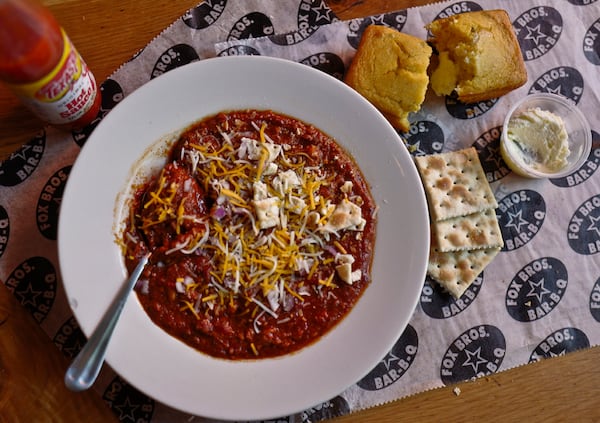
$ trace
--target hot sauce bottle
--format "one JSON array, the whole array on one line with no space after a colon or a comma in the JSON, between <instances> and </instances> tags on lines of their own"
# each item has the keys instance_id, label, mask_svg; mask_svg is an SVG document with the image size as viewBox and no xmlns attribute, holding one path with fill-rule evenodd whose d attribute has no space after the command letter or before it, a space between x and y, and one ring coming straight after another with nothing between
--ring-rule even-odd
<instances>
[{"instance_id":1,"label":"hot sauce bottle","mask_svg":"<svg viewBox=\"0 0 600 423\"><path fill-rule=\"evenodd\" d=\"M68 129L78 129L88 124L96 118L101 104L101 97L94 77L64 31L50 12L35 0L0 0L0 79L40 118L49 124Z\"/></svg>"}]
</instances>

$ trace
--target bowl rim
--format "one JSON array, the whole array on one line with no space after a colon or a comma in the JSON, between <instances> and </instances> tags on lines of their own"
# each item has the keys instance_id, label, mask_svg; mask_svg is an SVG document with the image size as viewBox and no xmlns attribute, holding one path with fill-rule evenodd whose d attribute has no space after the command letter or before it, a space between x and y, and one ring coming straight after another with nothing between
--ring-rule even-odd
<instances>
[{"instance_id":1,"label":"bowl rim","mask_svg":"<svg viewBox=\"0 0 600 423\"><path fill-rule=\"evenodd\" d=\"M165 333L150 321L134 294L130 296L107 351L107 362L117 374L148 396L181 411L214 419L237 420L269 420L301 412L339 394L368 374L396 343L408 325L418 303L426 272L430 236L426 196L413 160L400 136L375 107L341 81L315 68L284 59L261 56L232 56L206 59L173 69L130 93L98 125L82 149L69 175L59 216L58 255L66 298L83 332L89 335L126 275L120 250L114 237L125 197L119 198L119 194L129 187L140 159L164 137L218 111L250 108L275 110L312 124L337 140L356 161L371 187L371 193L378 203L376 245L372 265L372 279L379 282L370 285L353 308L335 327L316 342L292 354L265 360L227 361L202 354ZM399 225L397 218L400 209L404 220L412 224Z\"/></svg>"},{"instance_id":2,"label":"bowl rim","mask_svg":"<svg viewBox=\"0 0 600 423\"><path fill-rule=\"evenodd\" d=\"M554 179L564 177L577 171L584 163L587 159L590 153L592 144L592 139L591 128L588 121L583 113L577 105L565 97L551 93L533 93L525 96L513 104L506 114L502 127L501 140L501 150L503 154L507 154L518 168L518 170L514 169L507 162L507 166L520 175L532 178L550 178ZM541 172L525 165L521 161L516 159L505 146L507 141L506 136L509 122L514 113L528 101L543 100L559 104L570 110L576 117L580 121L584 135L584 141L582 146L580 155L577 160L568 166L561 170L553 173Z\"/></svg>"}]
</instances>

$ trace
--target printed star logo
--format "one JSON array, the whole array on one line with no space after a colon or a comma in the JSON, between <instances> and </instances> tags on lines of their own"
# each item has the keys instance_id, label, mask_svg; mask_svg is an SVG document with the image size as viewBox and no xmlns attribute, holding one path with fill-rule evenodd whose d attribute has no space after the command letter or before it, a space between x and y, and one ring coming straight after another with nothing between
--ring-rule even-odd
<instances>
[{"instance_id":1,"label":"printed star logo","mask_svg":"<svg viewBox=\"0 0 600 423\"><path fill-rule=\"evenodd\" d=\"M126 397L124 403L115 407L115 409L119 411L119 421L125 421L125 419L135 422L136 420L134 412L140 405L139 404L135 405L130 401L129 397Z\"/></svg>"},{"instance_id":2,"label":"printed star logo","mask_svg":"<svg viewBox=\"0 0 600 423\"><path fill-rule=\"evenodd\" d=\"M321 1L318 6L319 7L312 7L312 11L316 13L317 15L315 19L315 23L318 23L321 19L325 19L325 23L329 23L331 21L331 17L330 16L331 10Z\"/></svg>"},{"instance_id":3,"label":"printed star logo","mask_svg":"<svg viewBox=\"0 0 600 423\"><path fill-rule=\"evenodd\" d=\"M546 35L541 32L541 24L538 24L537 26L533 28L527 27L528 34L523 38L527 40L532 40L535 44L537 46L542 38L546 38Z\"/></svg>"},{"instance_id":4,"label":"printed star logo","mask_svg":"<svg viewBox=\"0 0 600 423\"><path fill-rule=\"evenodd\" d=\"M386 26L384 20L385 15L381 14L382 15L379 15L371 17L371 23L377 25L381 25Z\"/></svg>"},{"instance_id":5,"label":"printed star logo","mask_svg":"<svg viewBox=\"0 0 600 423\"><path fill-rule=\"evenodd\" d=\"M522 216L522 210L520 210L516 213L512 213L510 212L508 213L509 217L509 220L507 224L506 223L506 227L514 227L517 232L521 232L520 231L521 226L526 225L530 222L523 219Z\"/></svg>"},{"instance_id":6,"label":"printed star logo","mask_svg":"<svg viewBox=\"0 0 600 423\"><path fill-rule=\"evenodd\" d=\"M383 363L385 365L386 369L386 371L389 371L392 366L392 362L400 361L399 360L399 358L392 353L390 352L386 358L384 358Z\"/></svg>"},{"instance_id":7,"label":"printed star logo","mask_svg":"<svg viewBox=\"0 0 600 423\"><path fill-rule=\"evenodd\" d=\"M24 291L19 291L15 292L19 298L22 305L25 306L29 304L36 308L37 308L37 300L38 296L43 292L39 291L34 291L30 283Z\"/></svg>"},{"instance_id":8,"label":"printed star logo","mask_svg":"<svg viewBox=\"0 0 600 423\"><path fill-rule=\"evenodd\" d=\"M600 216L595 218L594 216L590 216L590 219L592 223L590 225L587 229L587 231L595 231L598 236L600 237L600 228L598 224L598 223L600 220Z\"/></svg>"},{"instance_id":9,"label":"printed star logo","mask_svg":"<svg viewBox=\"0 0 600 423\"><path fill-rule=\"evenodd\" d=\"M535 297L540 304L541 304L543 300L543 296L550 293L550 291L544 287L544 278L543 278L538 282L536 283L530 280L529 283L531 289L527 295L525 296L530 297Z\"/></svg>"},{"instance_id":10,"label":"printed star logo","mask_svg":"<svg viewBox=\"0 0 600 423\"><path fill-rule=\"evenodd\" d=\"M548 87L547 90L548 93L550 93L558 95L563 96L561 92L561 88L562 88L560 85L554 89Z\"/></svg>"},{"instance_id":11,"label":"printed star logo","mask_svg":"<svg viewBox=\"0 0 600 423\"><path fill-rule=\"evenodd\" d=\"M500 155L499 151L499 147L488 147L489 155L485 158L485 162L492 162L495 166L496 168L500 168L501 155Z\"/></svg>"},{"instance_id":12,"label":"printed star logo","mask_svg":"<svg viewBox=\"0 0 600 423\"><path fill-rule=\"evenodd\" d=\"M22 160L22 161L26 161L27 159L27 153L32 147L26 144L22 146L20 150L16 151L10 155L10 159L12 160L18 158Z\"/></svg>"},{"instance_id":13,"label":"printed star logo","mask_svg":"<svg viewBox=\"0 0 600 423\"><path fill-rule=\"evenodd\" d=\"M488 362L489 361L481 357L481 346L471 353L467 348L465 351L467 355L467 359L463 362L462 366L466 367L470 365L473 369L474 373L478 374L478 369L480 365Z\"/></svg>"},{"instance_id":14,"label":"printed star logo","mask_svg":"<svg viewBox=\"0 0 600 423\"><path fill-rule=\"evenodd\" d=\"M412 153L414 153L419 156L423 156L427 154L424 150L421 149L421 141L418 141L411 145L408 145L409 151Z\"/></svg>"}]
</instances>

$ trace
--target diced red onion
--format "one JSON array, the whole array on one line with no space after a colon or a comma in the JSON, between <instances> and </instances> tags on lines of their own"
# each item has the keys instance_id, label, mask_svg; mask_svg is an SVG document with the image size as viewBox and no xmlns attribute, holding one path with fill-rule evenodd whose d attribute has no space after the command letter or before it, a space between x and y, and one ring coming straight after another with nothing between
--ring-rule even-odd
<instances>
[{"instance_id":1,"label":"diced red onion","mask_svg":"<svg viewBox=\"0 0 600 423\"><path fill-rule=\"evenodd\" d=\"M330 245L326 245L325 247L324 245L324 250L330 253L331 255L335 256L339 253L338 252L334 247Z\"/></svg>"},{"instance_id":2,"label":"diced red onion","mask_svg":"<svg viewBox=\"0 0 600 423\"><path fill-rule=\"evenodd\" d=\"M136 282L135 286L135 290L140 293L146 295L149 293L149 281L146 279L140 279Z\"/></svg>"},{"instance_id":3,"label":"diced red onion","mask_svg":"<svg viewBox=\"0 0 600 423\"><path fill-rule=\"evenodd\" d=\"M211 212L211 215L214 219L219 220L226 216L226 209L223 207L219 205L219 206L213 208Z\"/></svg>"}]
</instances>

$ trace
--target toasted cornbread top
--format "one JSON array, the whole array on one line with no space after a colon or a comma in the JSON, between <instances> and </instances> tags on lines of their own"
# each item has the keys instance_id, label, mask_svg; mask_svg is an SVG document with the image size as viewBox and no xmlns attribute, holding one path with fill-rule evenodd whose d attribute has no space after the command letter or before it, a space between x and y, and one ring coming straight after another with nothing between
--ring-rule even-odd
<instances>
[{"instance_id":1,"label":"toasted cornbread top","mask_svg":"<svg viewBox=\"0 0 600 423\"><path fill-rule=\"evenodd\" d=\"M359 92L385 115L394 127L403 131L409 131L408 114L419 110L424 100L429 80L427 70L432 49L424 40L415 37L384 26L371 25L363 32L360 44L346 75L345 82Z\"/></svg>"},{"instance_id":2,"label":"toasted cornbread top","mask_svg":"<svg viewBox=\"0 0 600 423\"><path fill-rule=\"evenodd\" d=\"M467 102L482 101L500 96L524 84L528 78L519 45L508 15L505 10L484 10L486 11L467 12L434 21L427 26L433 36L430 41L439 52L439 65L434 71L431 78L432 88L439 95L449 95L455 90L460 100Z\"/></svg>"}]
</instances>

